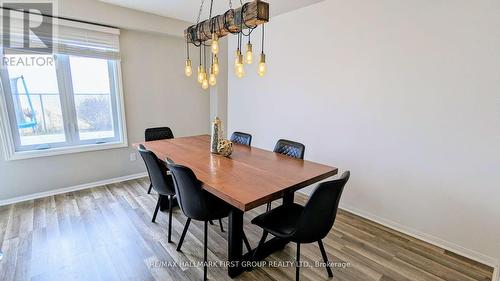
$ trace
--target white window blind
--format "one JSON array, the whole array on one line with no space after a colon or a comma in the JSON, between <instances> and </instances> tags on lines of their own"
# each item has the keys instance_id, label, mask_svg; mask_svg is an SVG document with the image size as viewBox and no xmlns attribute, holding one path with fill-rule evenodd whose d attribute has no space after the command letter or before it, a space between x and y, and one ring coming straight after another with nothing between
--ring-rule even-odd
<instances>
[{"instance_id":1,"label":"white window blind","mask_svg":"<svg viewBox=\"0 0 500 281\"><path fill-rule=\"evenodd\" d=\"M40 30L36 35L30 32L29 41L30 39L30 47L38 48L45 47L42 40L52 42L53 46L53 52L59 54L83 56L111 60L120 60L120 54L119 37L120 29L109 27L56 18L52 18L52 35L49 28ZM22 12L10 11L10 27L8 30L2 25L1 33L8 32L10 39L10 45L14 48L19 48L23 46L24 34ZM30 14L30 26L36 26L40 25L42 19L40 15Z\"/></svg>"}]
</instances>

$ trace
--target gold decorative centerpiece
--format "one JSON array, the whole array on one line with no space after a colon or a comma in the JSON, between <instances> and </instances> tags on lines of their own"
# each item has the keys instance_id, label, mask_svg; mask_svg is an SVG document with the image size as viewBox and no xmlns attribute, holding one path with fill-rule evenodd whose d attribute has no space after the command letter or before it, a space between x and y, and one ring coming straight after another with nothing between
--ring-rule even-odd
<instances>
[{"instance_id":1,"label":"gold decorative centerpiece","mask_svg":"<svg viewBox=\"0 0 500 281\"><path fill-rule=\"evenodd\" d=\"M233 151L233 143L226 139L222 138L223 132L223 125L221 120L216 116L212 123L210 149L211 153L218 154L223 155L221 156L227 157L231 155Z\"/></svg>"},{"instance_id":2,"label":"gold decorative centerpiece","mask_svg":"<svg viewBox=\"0 0 500 281\"><path fill-rule=\"evenodd\" d=\"M218 145L220 138L221 140L222 132L222 121L217 117L216 116L213 122L212 120L211 140L210 146L211 152L212 153L218 153Z\"/></svg>"},{"instance_id":3,"label":"gold decorative centerpiece","mask_svg":"<svg viewBox=\"0 0 500 281\"><path fill-rule=\"evenodd\" d=\"M218 143L218 147L217 149L219 154L225 157L227 157L231 155L233 151L233 143L230 141L226 139L220 139Z\"/></svg>"}]
</instances>

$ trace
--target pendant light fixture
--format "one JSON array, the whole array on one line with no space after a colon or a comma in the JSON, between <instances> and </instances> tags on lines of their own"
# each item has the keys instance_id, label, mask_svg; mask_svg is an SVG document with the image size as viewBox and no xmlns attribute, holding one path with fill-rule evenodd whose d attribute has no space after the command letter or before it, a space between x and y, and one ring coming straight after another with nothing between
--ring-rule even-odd
<instances>
[{"instance_id":1,"label":"pendant light fixture","mask_svg":"<svg viewBox=\"0 0 500 281\"><path fill-rule=\"evenodd\" d=\"M204 70L202 66L202 50L203 49L199 48L199 62L197 78L198 83L202 84L202 83L204 79Z\"/></svg>"},{"instance_id":2,"label":"pendant light fixture","mask_svg":"<svg viewBox=\"0 0 500 281\"><path fill-rule=\"evenodd\" d=\"M245 62L248 64L252 64L253 60L253 57L252 46L250 38L250 33L248 37L247 49L245 55Z\"/></svg>"},{"instance_id":3,"label":"pendant light fixture","mask_svg":"<svg viewBox=\"0 0 500 281\"><path fill-rule=\"evenodd\" d=\"M188 78L189 77L192 75L192 63L189 56L189 45L188 43L186 44L187 48L187 57L185 65L185 74Z\"/></svg>"},{"instance_id":4,"label":"pendant light fixture","mask_svg":"<svg viewBox=\"0 0 500 281\"><path fill-rule=\"evenodd\" d=\"M264 51L264 23L262 26L262 46L258 69L258 75L260 76L264 76L267 70L266 63L266 57Z\"/></svg>"},{"instance_id":5,"label":"pendant light fixture","mask_svg":"<svg viewBox=\"0 0 500 281\"><path fill-rule=\"evenodd\" d=\"M229 34L235 34L238 38L234 64L234 72L237 77L241 78L245 76L245 64L250 66L253 62L253 48L250 35L257 26L262 25L262 46L259 63L257 67L257 73L262 77L266 72L266 64L264 50L264 24L269 21L269 4L259 0L244 3L240 0L240 8L233 9L231 0L229 0L229 10L222 15L212 16L213 0L210 1L209 19L200 22L200 20L205 0L202 0L199 10L196 24L188 27L185 31L185 36L187 47L187 55L184 72L187 77L192 76L192 63L189 54L189 44L192 44L199 49L199 64L197 74L197 80L203 89L206 89L217 84L217 76L220 72L220 68L218 55L220 51L219 39ZM207 68L207 60L206 47L210 48L210 59L211 65ZM244 37L248 37L245 53L243 55L242 44Z\"/></svg>"},{"instance_id":6,"label":"pendant light fixture","mask_svg":"<svg viewBox=\"0 0 500 281\"><path fill-rule=\"evenodd\" d=\"M208 89L209 84L207 76L206 65L206 48L207 47L203 46L203 59L204 63L203 66L203 74L202 89Z\"/></svg>"},{"instance_id":7,"label":"pendant light fixture","mask_svg":"<svg viewBox=\"0 0 500 281\"><path fill-rule=\"evenodd\" d=\"M216 56L215 53L213 57L212 55L212 64L210 69L209 84L211 86L215 86L216 84L216 76L214 68L214 56Z\"/></svg>"},{"instance_id":8,"label":"pendant light fixture","mask_svg":"<svg viewBox=\"0 0 500 281\"><path fill-rule=\"evenodd\" d=\"M213 63L212 68L213 66L214 74L217 76L219 73L219 64L218 57L219 56L215 55L213 57Z\"/></svg>"}]
</instances>

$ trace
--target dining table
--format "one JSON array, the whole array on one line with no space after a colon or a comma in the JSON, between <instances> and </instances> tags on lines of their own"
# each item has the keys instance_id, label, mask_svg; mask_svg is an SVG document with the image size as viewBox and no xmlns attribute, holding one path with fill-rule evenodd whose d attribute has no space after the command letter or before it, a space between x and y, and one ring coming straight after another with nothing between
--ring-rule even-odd
<instances>
[{"instance_id":1,"label":"dining table","mask_svg":"<svg viewBox=\"0 0 500 281\"><path fill-rule=\"evenodd\" d=\"M295 191L331 177L337 174L338 168L291 157L263 149L239 144L233 144L233 153L228 157L210 152L210 135L199 135L138 143L133 146L144 145L147 149L155 153L159 159L165 160L169 158L178 164L186 166L192 169L198 179L203 183L202 188L231 205L228 224L228 248L227 263L228 274L232 279L246 270L250 261L263 259L274 252L284 248L289 241L275 237L265 242L259 250L256 257L253 257L253 250L243 255L243 217L245 212L278 199L282 199L282 205L293 204Z\"/></svg>"}]
</instances>

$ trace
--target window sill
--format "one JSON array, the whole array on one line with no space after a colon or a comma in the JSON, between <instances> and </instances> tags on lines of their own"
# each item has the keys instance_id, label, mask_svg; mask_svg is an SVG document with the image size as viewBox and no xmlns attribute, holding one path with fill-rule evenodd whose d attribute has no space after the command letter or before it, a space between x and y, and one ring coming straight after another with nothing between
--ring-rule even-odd
<instances>
[{"instance_id":1,"label":"window sill","mask_svg":"<svg viewBox=\"0 0 500 281\"><path fill-rule=\"evenodd\" d=\"M54 148L45 150L35 151L15 152L9 155L8 153L6 156L6 160L10 161L13 160L18 160L36 158L53 156L60 155L70 154L103 150L119 148L128 147L128 143L125 141L123 142L118 142L99 144L82 145L73 147L68 147Z\"/></svg>"}]
</instances>

